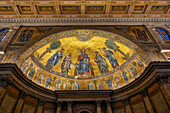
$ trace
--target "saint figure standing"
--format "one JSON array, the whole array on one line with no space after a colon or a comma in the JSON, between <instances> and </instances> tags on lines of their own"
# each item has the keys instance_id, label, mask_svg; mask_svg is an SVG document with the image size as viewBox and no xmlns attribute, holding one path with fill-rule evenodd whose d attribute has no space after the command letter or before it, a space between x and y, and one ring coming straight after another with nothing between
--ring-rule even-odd
<instances>
[{"instance_id":1,"label":"saint figure standing","mask_svg":"<svg viewBox=\"0 0 170 113\"><path fill-rule=\"evenodd\" d=\"M109 61L113 68L115 68L120 65L118 63L116 58L117 57L115 57L113 52L109 50L106 50L106 48L102 48L103 52L104 50L104 55Z\"/></svg>"},{"instance_id":2,"label":"saint figure standing","mask_svg":"<svg viewBox=\"0 0 170 113\"><path fill-rule=\"evenodd\" d=\"M72 58L72 53L68 53L70 54L66 56L63 61L61 67L62 71L61 69L61 73L68 75L69 69L71 69L73 67Z\"/></svg>"},{"instance_id":3,"label":"saint figure standing","mask_svg":"<svg viewBox=\"0 0 170 113\"><path fill-rule=\"evenodd\" d=\"M105 59L100 55L99 55L97 51L95 51L96 56L95 57L95 61L97 64L101 73L104 74L102 73L106 73L110 70L108 70L108 65Z\"/></svg>"},{"instance_id":4,"label":"saint figure standing","mask_svg":"<svg viewBox=\"0 0 170 113\"><path fill-rule=\"evenodd\" d=\"M45 67L49 70L51 70L53 67L54 66L57 64L60 64L61 62L61 60L63 56L64 49L61 49L61 51L57 51L53 56L49 58L47 62Z\"/></svg>"}]
</instances>

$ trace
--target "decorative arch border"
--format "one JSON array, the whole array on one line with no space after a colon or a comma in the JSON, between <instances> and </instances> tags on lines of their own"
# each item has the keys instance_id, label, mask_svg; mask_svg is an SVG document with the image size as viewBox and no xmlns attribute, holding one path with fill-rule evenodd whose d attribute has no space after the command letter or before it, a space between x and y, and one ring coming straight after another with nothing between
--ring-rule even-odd
<instances>
[{"instance_id":1,"label":"decorative arch border","mask_svg":"<svg viewBox=\"0 0 170 113\"><path fill-rule=\"evenodd\" d=\"M110 40L115 41L124 45L128 47L134 51L145 61L145 64L148 64L149 62L149 60L147 54L138 46L133 42L120 35L118 35L118 34L107 31L91 29L74 29L76 30L61 31L63 32L56 33L46 37L39 41L29 48L20 56L16 62L20 67L24 61L32 54L40 48L44 46L49 43L50 43L59 39L68 37L81 35L81 30L88 30L89 32L90 33L94 35L92 36L97 36L107 38Z\"/></svg>"},{"instance_id":2,"label":"decorative arch border","mask_svg":"<svg viewBox=\"0 0 170 113\"><path fill-rule=\"evenodd\" d=\"M149 60L146 54L141 48L136 45L136 44L120 35L106 31L90 29L81 29L77 30L70 30L61 32L54 34L51 35L45 38L44 38L38 42L36 43L25 51L19 58L20 59L16 62L19 63L21 60L21 62L28 58L28 56L29 56L37 50L47 44L57 40L63 38L74 36L81 35L79 31L82 30L89 30L89 33L93 33L93 36L97 36L107 38L110 40L118 42L128 47L133 50L141 57L142 57L146 64L150 63L149 62Z\"/></svg>"},{"instance_id":3,"label":"decorative arch border","mask_svg":"<svg viewBox=\"0 0 170 113\"><path fill-rule=\"evenodd\" d=\"M93 113L93 112L86 108L82 108L84 109L81 109L75 112L77 113L81 113L83 111L90 112L88 113Z\"/></svg>"}]
</instances>

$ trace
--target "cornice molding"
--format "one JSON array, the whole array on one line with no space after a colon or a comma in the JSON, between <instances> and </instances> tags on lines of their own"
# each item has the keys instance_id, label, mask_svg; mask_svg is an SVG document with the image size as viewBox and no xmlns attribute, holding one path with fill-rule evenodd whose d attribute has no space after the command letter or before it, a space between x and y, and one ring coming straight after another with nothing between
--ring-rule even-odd
<instances>
[{"instance_id":1,"label":"cornice molding","mask_svg":"<svg viewBox=\"0 0 170 113\"><path fill-rule=\"evenodd\" d=\"M62 22L71 23L77 23L82 22L80 23L85 22L85 23L87 22L91 23L98 22L103 22L107 23L114 22L114 23L119 22L145 22L145 23L150 22L169 22L170 20L170 18L12 18L10 19L0 19L0 23L57 23L61 22L62 24Z\"/></svg>"}]
</instances>

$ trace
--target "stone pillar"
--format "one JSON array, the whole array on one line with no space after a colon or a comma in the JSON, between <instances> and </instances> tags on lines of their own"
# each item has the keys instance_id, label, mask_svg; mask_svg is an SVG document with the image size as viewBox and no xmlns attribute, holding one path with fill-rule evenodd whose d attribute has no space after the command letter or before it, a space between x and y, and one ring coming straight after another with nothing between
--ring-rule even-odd
<instances>
[{"instance_id":1,"label":"stone pillar","mask_svg":"<svg viewBox=\"0 0 170 113\"><path fill-rule=\"evenodd\" d=\"M107 113L112 113L112 109L111 106L110 101L106 101L107 109Z\"/></svg>"},{"instance_id":2,"label":"stone pillar","mask_svg":"<svg viewBox=\"0 0 170 113\"><path fill-rule=\"evenodd\" d=\"M37 113L42 113L43 111L43 107L45 103L43 100L40 100L39 103L37 110Z\"/></svg>"},{"instance_id":3,"label":"stone pillar","mask_svg":"<svg viewBox=\"0 0 170 113\"><path fill-rule=\"evenodd\" d=\"M61 108L62 102L57 102L57 109L56 113L61 113Z\"/></svg>"},{"instance_id":4,"label":"stone pillar","mask_svg":"<svg viewBox=\"0 0 170 113\"><path fill-rule=\"evenodd\" d=\"M25 92L21 92L20 96L15 109L14 113L20 113L24 102L24 97L26 96Z\"/></svg>"},{"instance_id":5,"label":"stone pillar","mask_svg":"<svg viewBox=\"0 0 170 113\"><path fill-rule=\"evenodd\" d=\"M4 84L0 85L0 105L6 93L8 85Z\"/></svg>"},{"instance_id":6,"label":"stone pillar","mask_svg":"<svg viewBox=\"0 0 170 113\"><path fill-rule=\"evenodd\" d=\"M165 73L163 74L158 76L157 78L157 82L159 85L160 90L162 95L164 98L165 102L166 102L168 107L170 107L170 90L169 77L168 72L166 75Z\"/></svg>"},{"instance_id":7,"label":"stone pillar","mask_svg":"<svg viewBox=\"0 0 170 113\"><path fill-rule=\"evenodd\" d=\"M124 99L124 101L125 109L126 113L132 113L131 109L130 102L128 99Z\"/></svg>"},{"instance_id":8,"label":"stone pillar","mask_svg":"<svg viewBox=\"0 0 170 113\"><path fill-rule=\"evenodd\" d=\"M101 113L101 101L96 101L97 111L97 113Z\"/></svg>"},{"instance_id":9,"label":"stone pillar","mask_svg":"<svg viewBox=\"0 0 170 113\"><path fill-rule=\"evenodd\" d=\"M165 83L165 84L160 85L160 90L161 88L162 93L164 96L169 106L170 106L170 84L169 83Z\"/></svg>"},{"instance_id":10,"label":"stone pillar","mask_svg":"<svg viewBox=\"0 0 170 113\"><path fill-rule=\"evenodd\" d=\"M72 113L72 102L68 101L70 102L67 102L67 113Z\"/></svg>"},{"instance_id":11,"label":"stone pillar","mask_svg":"<svg viewBox=\"0 0 170 113\"><path fill-rule=\"evenodd\" d=\"M0 81L1 79L0 84L0 104L1 104L5 95L7 91L7 89L11 82L8 78L10 75L5 75L1 74L3 75L0 74Z\"/></svg>"},{"instance_id":12,"label":"stone pillar","mask_svg":"<svg viewBox=\"0 0 170 113\"><path fill-rule=\"evenodd\" d=\"M143 97L144 104L147 111L147 112L152 113L154 113L154 110L149 98L149 97L146 90L143 90L141 93L141 94Z\"/></svg>"}]
</instances>

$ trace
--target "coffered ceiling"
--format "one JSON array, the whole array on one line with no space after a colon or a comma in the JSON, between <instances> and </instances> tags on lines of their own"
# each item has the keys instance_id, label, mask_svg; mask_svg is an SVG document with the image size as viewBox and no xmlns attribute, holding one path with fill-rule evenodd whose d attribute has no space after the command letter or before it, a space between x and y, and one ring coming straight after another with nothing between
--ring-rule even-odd
<instances>
[{"instance_id":1,"label":"coffered ceiling","mask_svg":"<svg viewBox=\"0 0 170 113\"><path fill-rule=\"evenodd\" d=\"M166 18L170 17L170 1L168 0L0 0L0 18L104 18L108 17L113 18L129 18L127 17L134 18Z\"/></svg>"}]
</instances>

